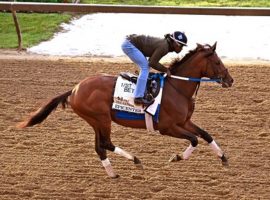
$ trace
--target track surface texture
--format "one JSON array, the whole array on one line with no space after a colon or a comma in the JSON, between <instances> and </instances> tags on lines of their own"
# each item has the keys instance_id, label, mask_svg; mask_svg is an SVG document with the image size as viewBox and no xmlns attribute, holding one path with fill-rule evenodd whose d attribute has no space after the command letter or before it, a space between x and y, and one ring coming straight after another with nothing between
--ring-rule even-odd
<instances>
[{"instance_id":1,"label":"track surface texture","mask_svg":"<svg viewBox=\"0 0 270 200\"><path fill-rule=\"evenodd\" d=\"M224 199L270 199L270 88L269 84L270 64L266 62L230 62L226 63L236 83L229 89L223 89L220 85L213 83L202 83L196 101L196 107L193 117L193 121L212 135L229 157L229 167L223 167L220 161L205 142L199 139L199 144L189 160L172 163L167 162L173 153L181 154L189 144L187 141L163 136L158 133L149 133L144 130L127 128L112 124L112 140L114 144L136 155L142 162L144 169L137 169L133 163L113 153L107 152L116 172L121 176L117 179L108 178L94 149L94 133L92 128L69 108L65 110L59 108L49 116L47 120L40 125L22 130L15 128L16 124L49 99L72 88L81 80L90 75L101 73L107 73L117 75L123 71L136 71L136 67L128 61L111 58L54 58L43 56L11 55L4 53L0 58L0 199L6 200L25 199L157 199L203 200Z\"/></svg>"}]
</instances>

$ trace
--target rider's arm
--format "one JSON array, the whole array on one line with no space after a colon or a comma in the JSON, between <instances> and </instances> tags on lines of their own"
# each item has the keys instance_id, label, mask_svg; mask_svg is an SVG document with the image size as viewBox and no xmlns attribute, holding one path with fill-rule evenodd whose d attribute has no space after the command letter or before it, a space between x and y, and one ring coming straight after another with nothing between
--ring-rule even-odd
<instances>
[{"instance_id":1,"label":"rider's arm","mask_svg":"<svg viewBox=\"0 0 270 200\"><path fill-rule=\"evenodd\" d=\"M149 64L149 66L150 66L154 69L161 72L167 72L167 68L161 64L159 63L156 64L152 66Z\"/></svg>"},{"instance_id":2,"label":"rider's arm","mask_svg":"<svg viewBox=\"0 0 270 200\"><path fill-rule=\"evenodd\" d=\"M163 49L156 49L152 55L149 59L149 66L156 70L160 71L161 72L167 72L167 68L163 65L159 63L159 61L165 54L166 56L166 51L165 53Z\"/></svg>"}]
</instances>

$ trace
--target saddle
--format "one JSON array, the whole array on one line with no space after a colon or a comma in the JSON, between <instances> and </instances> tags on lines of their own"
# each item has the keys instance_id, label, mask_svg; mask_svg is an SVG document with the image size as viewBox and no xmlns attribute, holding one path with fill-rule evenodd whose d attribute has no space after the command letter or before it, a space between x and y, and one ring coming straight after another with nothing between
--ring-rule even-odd
<instances>
[{"instance_id":1,"label":"saddle","mask_svg":"<svg viewBox=\"0 0 270 200\"><path fill-rule=\"evenodd\" d=\"M161 73L156 73L150 72L148 77L146 86L145 97L147 100L151 100L156 97L159 93L161 85L160 74ZM121 72L120 75L123 78L135 84L137 84L137 82L138 76L136 75L124 72Z\"/></svg>"}]
</instances>

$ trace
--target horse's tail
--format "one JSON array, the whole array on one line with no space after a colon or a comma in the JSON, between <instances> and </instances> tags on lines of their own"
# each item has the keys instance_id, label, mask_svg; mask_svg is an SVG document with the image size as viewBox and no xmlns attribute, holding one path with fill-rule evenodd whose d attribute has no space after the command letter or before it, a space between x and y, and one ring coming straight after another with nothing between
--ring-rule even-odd
<instances>
[{"instance_id":1,"label":"horse's tail","mask_svg":"<svg viewBox=\"0 0 270 200\"><path fill-rule=\"evenodd\" d=\"M30 115L30 117L26 120L22 122L17 125L18 128L23 128L31 126L33 126L40 123L46 119L50 114L52 111L56 109L60 102L62 105L63 110L67 105L68 103L67 99L69 95L70 96L72 92L72 90L69 91L64 93L51 99L48 103L43 106L40 107L37 111Z\"/></svg>"}]
</instances>

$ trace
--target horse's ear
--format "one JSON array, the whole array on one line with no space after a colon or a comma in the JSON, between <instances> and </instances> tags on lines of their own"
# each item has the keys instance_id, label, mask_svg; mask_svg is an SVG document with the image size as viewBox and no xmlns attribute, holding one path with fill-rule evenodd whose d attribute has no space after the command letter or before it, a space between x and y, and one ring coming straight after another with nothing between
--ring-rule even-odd
<instances>
[{"instance_id":1,"label":"horse's ear","mask_svg":"<svg viewBox=\"0 0 270 200\"><path fill-rule=\"evenodd\" d=\"M217 42L215 42L213 46L211 48L214 52L216 49Z\"/></svg>"}]
</instances>

